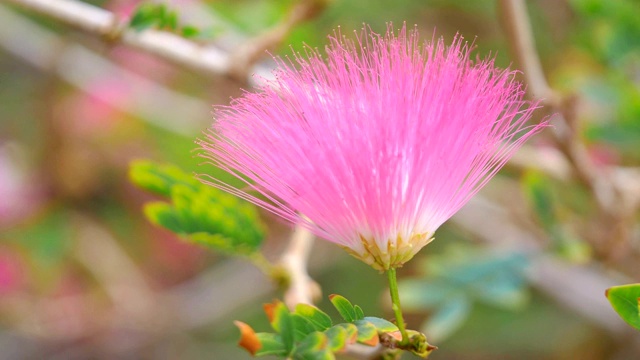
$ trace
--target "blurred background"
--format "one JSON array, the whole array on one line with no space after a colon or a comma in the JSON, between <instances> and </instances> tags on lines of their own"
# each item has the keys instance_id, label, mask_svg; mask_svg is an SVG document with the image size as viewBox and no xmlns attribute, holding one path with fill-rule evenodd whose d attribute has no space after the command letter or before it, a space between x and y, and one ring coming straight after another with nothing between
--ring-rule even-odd
<instances>
[{"instance_id":1,"label":"blurred background","mask_svg":"<svg viewBox=\"0 0 640 360\"><path fill-rule=\"evenodd\" d=\"M235 345L239 333L231 321L242 320L261 332L269 329L261 304L283 295L253 264L186 243L174 234L151 224L142 213L143 204L155 198L132 185L127 174L130 161L141 158L177 165L188 173L218 172L194 155L195 141L212 122L211 105L225 104L261 80L251 74L268 75L274 63L264 50L283 55L304 49L303 43L320 49L337 26L348 36L365 23L382 33L387 23L417 25L426 39L434 33L450 42L457 33L473 43L478 57L494 56L499 67L523 68L513 27L523 23L504 6L510 1L418 0L375 1L367 0L172 0L163 3L177 14L181 36L231 62L205 68L149 49L116 34L100 34L20 5L24 0L0 2L0 353L0 359L249 359L249 355ZM640 359L639 336L611 310L603 293L608 286L640 281L640 229L637 210L640 200L640 2L634 0L533 0L524 3L548 88L527 82L532 96L545 100L534 121L550 115L553 128L534 138L476 198L436 234L436 240L401 271L401 294L410 327L425 330L430 342L439 346L433 359ZM326 295L338 292L364 308L366 314L390 317L385 278L331 244L316 240L309 272L325 292L319 306L330 311ZM269 228L262 252L275 262L288 240L291 229L264 211L260 215ZM115 14L125 25L141 3L130 0L83 2Z\"/></svg>"}]
</instances>

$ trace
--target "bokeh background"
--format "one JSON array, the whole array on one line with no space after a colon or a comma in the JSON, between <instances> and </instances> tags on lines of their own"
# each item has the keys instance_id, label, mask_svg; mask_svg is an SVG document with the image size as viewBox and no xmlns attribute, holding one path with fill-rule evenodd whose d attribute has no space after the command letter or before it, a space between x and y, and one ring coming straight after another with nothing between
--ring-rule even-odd
<instances>
[{"instance_id":1,"label":"bokeh background","mask_svg":"<svg viewBox=\"0 0 640 360\"><path fill-rule=\"evenodd\" d=\"M177 64L20 8L0 2L0 359L249 359L249 355L235 345L239 333L231 322L237 318L262 331L269 329L261 304L283 295L272 282L249 263L184 242L174 234L151 224L142 214L142 205L153 197L132 186L127 175L130 161L140 158L175 164L190 173L217 172L194 155L194 140L212 123L211 105L226 103L252 86L251 72L267 73L273 62L263 49L251 60L242 47L284 23L299 3L293 0L173 0L165 3L179 15L180 22L201 29L194 41L237 55L251 65L232 74L213 74ZM555 127L535 138L459 216L439 230L436 240L400 271L402 296L411 327L425 330L431 342L439 346L433 359L640 359L639 337L606 306L605 287L640 280L640 230L637 207L640 159L640 3L635 0L534 0L525 2L542 67L554 95L536 115L536 122L548 115ZM500 67L519 68L497 1L431 0L330 0L313 10L308 17L290 27L269 51L284 55L308 46L323 48L326 36L339 26L346 36L366 23L383 32L387 23L417 25L426 39L434 33L450 42L457 33L473 43L478 57L494 56ZM325 295L338 292L363 307L367 314L390 317L385 278L332 245L316 240L309 272L320 284ZM270 230L263 250L268 259L277 259L288 240L291 229L267 213L261 213ZM128 0L86 1L126 20L141 2ZM318 305L334 315L325 299ZM557 135L567 126L571 136Z\"/></svg>"}]
</instances>

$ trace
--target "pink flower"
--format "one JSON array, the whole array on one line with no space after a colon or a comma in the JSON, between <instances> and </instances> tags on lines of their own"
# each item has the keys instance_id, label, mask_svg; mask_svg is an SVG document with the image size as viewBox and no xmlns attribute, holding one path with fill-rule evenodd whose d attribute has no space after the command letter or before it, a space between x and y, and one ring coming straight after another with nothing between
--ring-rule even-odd
<instances>
[{"instance_id":1,"label":"pink flower","mask_svg":"<svg viewBox=\"0 0 640 360\"><path fill-rule=\"evenodd\" d=\"M325 61L317 51L309 49L304 59L300 54L294 57L300 69L293 68L292 62L279 61L274 80L269 82L256 93L247 93L227 106L217 107L215 122L204 140L199 141L204 156L221 168L246 181L257 195L234 188L220 180L211 178L210 184L248 200L294 223L301 223L319 236L343 247L351 254L379 270L400 267L432 240L435 231L491 179L523 142L547 125L543 123L531 126L525 125L536 105L523 100L524 88L514 80L514 72L496 69L492 60L472 62L469 58L469 48L458 36L448 48L441 40L421 44L416 30L407 32L405 26L396 34L390 28L383 37L366 28L355 43L338 34L331 38Z\"/></svg>"}]
</instances>

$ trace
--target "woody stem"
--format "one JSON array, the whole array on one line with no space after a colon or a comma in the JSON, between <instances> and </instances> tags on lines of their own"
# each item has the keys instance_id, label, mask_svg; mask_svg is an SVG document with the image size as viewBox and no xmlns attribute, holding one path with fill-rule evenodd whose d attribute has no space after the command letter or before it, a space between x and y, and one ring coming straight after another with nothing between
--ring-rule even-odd
<instances>
[{"instance_id":1,"label":"woody stem","mask_svg":"<svg viewBox=\"0 0 640 360\"><path fill-rule=\"evenodd\" d=\"M403 345L409 343L409 340L404 321L402 314L399 296L398 289L396 272L396 268L390 268L387 272L389 282L391 299L392 301L392 308L394 312L396 318L396 322L402 336L401 344Z\"/></svg>"}]
</instances>

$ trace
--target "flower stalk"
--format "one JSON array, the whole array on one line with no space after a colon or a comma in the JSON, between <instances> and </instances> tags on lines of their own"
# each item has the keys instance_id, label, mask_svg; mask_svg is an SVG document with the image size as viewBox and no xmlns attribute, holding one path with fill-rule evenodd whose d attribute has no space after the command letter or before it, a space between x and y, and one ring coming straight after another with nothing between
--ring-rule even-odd
<instances>
[{"instance_id":1,"label":"flower stalk","mask_svg":"<svg viewBox=\"0 0 640 360\"><path fill-rule=\"evenodd\" d=\"M387 272L389 282L390 292L392 303L392 308L394 312L396 318L396 322L402 336L402 339L399 345L404 346L409 343L409 339L403 317L400 302L397 281L396 268L390 268Z\"/></svg>"}]
</instances>

